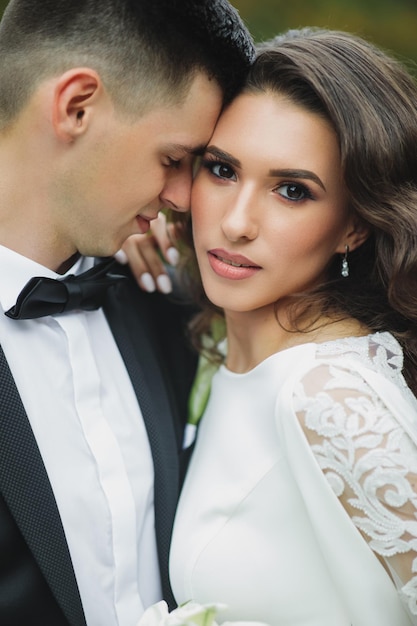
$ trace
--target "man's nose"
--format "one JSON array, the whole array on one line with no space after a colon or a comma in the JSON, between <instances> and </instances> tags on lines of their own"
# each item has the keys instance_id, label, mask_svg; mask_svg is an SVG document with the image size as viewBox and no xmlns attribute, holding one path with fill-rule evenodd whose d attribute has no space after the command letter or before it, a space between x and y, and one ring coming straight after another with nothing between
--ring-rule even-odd
<instances>
[{"instance_id":1,"label":"man's nose","mask_svg":"<svg viewBox=\"0 0 417 626\"><path fill-rule=\"evenodd\" d=\"M173 168L169 171L165 185L160 195L160 199L164 206L179 212L186 212L190 210L190 206L191 190L193 178L192 173L192 166L191 162L184 163L182 161L177 168Z\"/></svg>"}]
</instances>

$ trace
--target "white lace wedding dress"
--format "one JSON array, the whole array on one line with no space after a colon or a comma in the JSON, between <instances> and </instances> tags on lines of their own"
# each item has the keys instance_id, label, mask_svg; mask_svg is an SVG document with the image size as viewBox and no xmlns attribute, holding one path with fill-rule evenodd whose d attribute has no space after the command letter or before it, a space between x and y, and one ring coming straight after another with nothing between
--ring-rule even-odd
<instances>
[{"instance_id":1,"label":"white lace wedding dress","mask_svg":"<svg viewBox=\"0 0 417 626\"><path fill-rule=\"evenodd\" d=\"M417 405L401 374L402 351L395 339L389 333L377 333L367 337L338 340L320 344L305 344L274 354L245 375L232 373L222 366L214 377L209 403L199 429L198 437L177 512L171 552L171 578L176 601L221 602L229 607L221 616L223 620L257 620L276 626L406 626L417 623Z\"/></svg>"}]
</instances>

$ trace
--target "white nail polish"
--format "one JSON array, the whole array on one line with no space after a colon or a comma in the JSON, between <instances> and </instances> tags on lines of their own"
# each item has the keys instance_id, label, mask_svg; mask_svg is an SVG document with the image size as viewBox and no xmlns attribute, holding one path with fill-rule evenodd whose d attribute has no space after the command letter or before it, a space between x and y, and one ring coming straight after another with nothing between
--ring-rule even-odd
<instances>
[{"instance_id":1,"label":"white nail polish","mask_svg":"<svg viewBox=\"0 0 417 626\"><path fill-rule=\"evenodd\" d=\"M178 251L175 247L170 247L166 252L166 257L171 266L175 266L178 264L180 256Z\"/></svg>"},{"instance_id":2,"label":"white nail polish","mask_svg":"<svg viewBox=\"0 0 417 626\"><path fill-rule=\"evenodd\" d=\"M171 282L168 276L164 274L161 275L157 277L157 282L158 288L162 293L167 294L171 292L172 291L172 287Z\"/></svg>"},{"instance_id":3,"label":"white nail polish","mask_svg":"<svg viewBox=\"0 0 417 626\"><path fill-rule=\"evenodd\" d=\"M119 263L124 265L128 263L128 259L126 253L121 249L114 254L114 257Z\"/></svg>"},{"instance_id":4,"label":"white nail polish","mask_svg":"<svg viewBox=\"0 0 417 626\"><path fill-rule=\"evenodd\" d=\"M143 287L147 292L151 293L155 291L156 287L154 280L150 273L145 273L141 275L141 283Z\"/></svg>"}]
</instances>

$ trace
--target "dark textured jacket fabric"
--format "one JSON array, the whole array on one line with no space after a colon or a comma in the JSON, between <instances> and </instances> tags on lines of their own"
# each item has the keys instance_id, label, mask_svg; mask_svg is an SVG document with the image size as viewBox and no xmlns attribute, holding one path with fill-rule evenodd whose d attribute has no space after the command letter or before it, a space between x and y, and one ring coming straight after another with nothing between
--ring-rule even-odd
<instances>
[{"instance_id":1,"label":"dark textured jacket fabric","mask_svg":"<svg viewBox=\"0 0 417 626\"><path fill-rule=\"evenodd\" d=\"M85 619L66 541L51 486L25 411L3 352L0 347L0 626L85 626ZM155 474L155 519L159 561L164 595L170 606L174 605L168 577L168 554L175 509L180 489L182 436L187 414L187 401L196 366L196 356L188 347L185 338L186 309L161 294L146 294L139 289L126 268L121 266L120 271L126 274L126 278L109 291L104 310L126 366L141 408L151 447Z\"/></svg>"}]
</instances>

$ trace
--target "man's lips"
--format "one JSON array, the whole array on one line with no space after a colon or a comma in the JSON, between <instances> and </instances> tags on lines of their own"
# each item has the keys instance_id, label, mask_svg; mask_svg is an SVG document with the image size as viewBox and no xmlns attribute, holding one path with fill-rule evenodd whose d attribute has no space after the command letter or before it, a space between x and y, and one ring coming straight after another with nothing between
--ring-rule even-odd
<instances>
[{"instance_id":1,"label":"man's lips","mask_svg":"<svg viewBox=\"0 0 417 626\"><path fill-rule=\"evenodd\" d=\"M157 218L155 217L146 217L139 215L136 216L136 221L141 233L142 234L143 234L149 231L150 227L150 222L155 219Z\"/></svg>"},{"instance_id":2,"label":"man's lips","mask_svg":"<svg viewBox=\"0 0 417 626\"><path fill-rule=\"evenodd\" d=\"M208 251L208 259L211 267L218 276L232 280L240 280L251 277L259 271L261 267L243 255L229 253L225 250L221 249L213 249Z\"/></svg>"}]
</instances>

